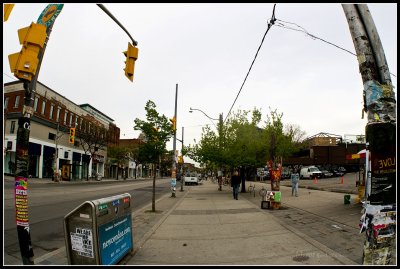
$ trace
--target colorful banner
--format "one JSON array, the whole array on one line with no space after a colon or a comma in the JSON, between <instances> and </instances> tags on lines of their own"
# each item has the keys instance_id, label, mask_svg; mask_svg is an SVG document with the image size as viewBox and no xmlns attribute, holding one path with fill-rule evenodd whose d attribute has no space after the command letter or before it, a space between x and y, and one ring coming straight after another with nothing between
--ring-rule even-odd
<instances>
[{"instance_id":1,"label":"colorful banner","mask_svg":"<svg viewBox=\"0 0 400 269\"><path fill-rule=\"evenodd\" d=\"M28 182L28 178L18 177L18 175L15 179L15 200L16 216L16 220L17 226L29 227L28 208L28 197L27 192L28 188L27 186Z\"/></svg>"}]
</instances>

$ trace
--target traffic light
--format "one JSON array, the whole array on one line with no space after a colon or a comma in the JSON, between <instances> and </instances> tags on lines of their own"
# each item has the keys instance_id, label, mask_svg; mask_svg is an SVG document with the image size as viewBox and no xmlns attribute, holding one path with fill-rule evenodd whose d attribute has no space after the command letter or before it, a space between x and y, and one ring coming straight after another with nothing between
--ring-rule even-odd
<instances>
[{"instance_id":1,"label":"traffic light","mask_svg":"<svg viewBox=\"0 0 400 269\"><path fill-rule=\"evenodd\" d=\"M125 66L125 74L127 78L133 82L134 69L135 61L137 60L138 56L138 48L134 47L130 44L132 43L128 43L128 50L123 52L126 57Z\"/></svg>"},{"instance_id":2,"label":"traffic light","mask_svg":"<svg viewBox=\"0 0 400 269\"><path fill-rule=\"evenodd\" d=\"M183 164L183 156L181 155L179 156L178 157L178 162L179 164Z\"/></svg>"},{"instance_id":3,"label":"traffic light","mask_svg":"<svg viewBox=\"0 0 400 269\"><path fill-rule=\"evenodd\" d=\"M75 136L75 128L70 128L69 143L70 143L74 144Z\"/></svg>"},{"instance_id":4,"label":"traffic light","mask_svg":"<svg viewBox=\"0 0 400 269\"><path fill-rule=\"evenodd\" d=\"M19 42L23 45L21 50L19 53L9 54L9 62L11 71L19 79L31 81L35 75L38 67L39 61L38 57L40 52L44 45L47 35L46 30L46 26L40 24L36 24L32 22L30 26L25 28L18 29Z\"/></svg>"},{"instance_id":5,"label":"traffic light","mask_svg":"<svg viewBox=\"0 0 400 269\"><path fill-rule=\"evenodd\" d=\"M176 131L176 119L174 116L172 119L168 119L171 121L173 129L173 131Z\"/></svg>"},{"instance_id":6,"label":"traffic light","mask_svg":"<svg viewBox=\"0 0 400 269\"><path fill-rule=\"evenodd\" d=\"M4 22L8 20L10 14L15 4L4 4L4 18L3 20Z\"/></svg>"}]
</instances>

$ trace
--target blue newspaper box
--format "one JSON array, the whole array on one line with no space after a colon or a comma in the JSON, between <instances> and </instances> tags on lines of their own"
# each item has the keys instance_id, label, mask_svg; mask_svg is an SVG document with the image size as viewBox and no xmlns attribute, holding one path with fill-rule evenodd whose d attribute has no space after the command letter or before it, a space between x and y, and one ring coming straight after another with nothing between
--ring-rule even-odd
<instances>
[{"instance_id":1,"label":"blue newspaper box","mask_svg":"<svg viewBox=\"0 0 400 269\"><path fill-rule=\"evenodd\" d=\"M64 217L64 230L68 263L72 265L111 265L116 264L127 254L133 250L133 240L131 210L131 195L128 193L118 195L85 202L72 211Z\"/></svg>"}]
</instances>

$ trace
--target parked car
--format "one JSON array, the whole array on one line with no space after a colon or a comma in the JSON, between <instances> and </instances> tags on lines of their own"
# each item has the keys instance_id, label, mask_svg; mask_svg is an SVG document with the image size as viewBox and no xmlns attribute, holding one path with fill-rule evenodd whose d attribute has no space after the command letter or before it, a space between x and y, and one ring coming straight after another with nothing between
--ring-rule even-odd
<instances>
[{"instance_id":1,"label":"parked car","mask_svg":"<svg viewBox=\"0 0 400 269\"><path fill-rule=\"evenodd\" d=\"M337 169L332 169L331 172L333 173L333 177L342 177L345 173L341 171L340 171Z\"/></svg>"},{"instance_id":2,"label":"parked car","mask_svg":"<svg viewBox=\"0 0 400 269\"><path fill-rule=\"evenodd\" d=\"M322 174L320 170L315 166L311 166L307 167L303 167L300 172L300 177L301 179L306 178L312 179L316 177L319 178L323 177L322 176Z\"/></svg>"},{"instance_id":3,"label":"parked car","mask_svg":"<svg viewBox=\"0 0 400 269\"><path fill-rule=\"evenodd\" d=\"M321 170L322 176L322 178L328 178L333 176L333 173L327 170Z\"/></svg>"},{"instance_id":4,"label":"parked car","mask_svg":"<svg viewBox=\"0 0 400 269\"><path fill-rule=\"evenodd\" d=\"M197 174L198 173L193 172L190 172L186 173L184 177L184 181L185 185L193 184L197 185L199 184L199 180Z\"/></svg>"},{"instance_id":5,"label":"parked car","mask_svg":"<svg viewBox=\"0 0 400 269\"><path fill-rule=\"evenodd\" d=\"M291 176L291 171L287 168L283 168L282 170L281 179L289 179Z\"/></svg>"}]
</instances>

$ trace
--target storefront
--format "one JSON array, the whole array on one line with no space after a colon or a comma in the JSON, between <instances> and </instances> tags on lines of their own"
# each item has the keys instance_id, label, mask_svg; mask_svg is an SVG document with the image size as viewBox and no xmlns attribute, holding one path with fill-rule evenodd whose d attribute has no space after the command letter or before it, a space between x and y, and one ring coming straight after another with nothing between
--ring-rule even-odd
<instances>
[{"instance_id":1,"label":"storefront","mask_svg":"<svg viewBox=\"0 0 400 269\"><path fill-rule=\"evenodd\" d=\"M42 145L30 142L29 143L29 150L28 148L29 155L29 159L28 174L30 177L37 178L39 177L39 163L41 155L41 151Z\"/></svg>"},{"instance_id":2,"label":"storefront","mask_svg":"<svg viewBox=\"0 0 400 269\"><path fill-rule=\"evenodd\" d=\"M53 166L55 154L55 148L53 147L45 146L44 144L43 149L43 157L42 174L42 178L52 178L53 174Z\"/></svg>"},{"instance_id":3,"label":"storefront","mask_svg":"<svg viewBox=\"0 0 400 269\"><path fill-rule=\"evenodd\" d=\"M72 180L80 180L83 178L82 171L82 166L81 162L82 154L75 152L73 152L72 159Z\"/></svg>"}]
</instances>

